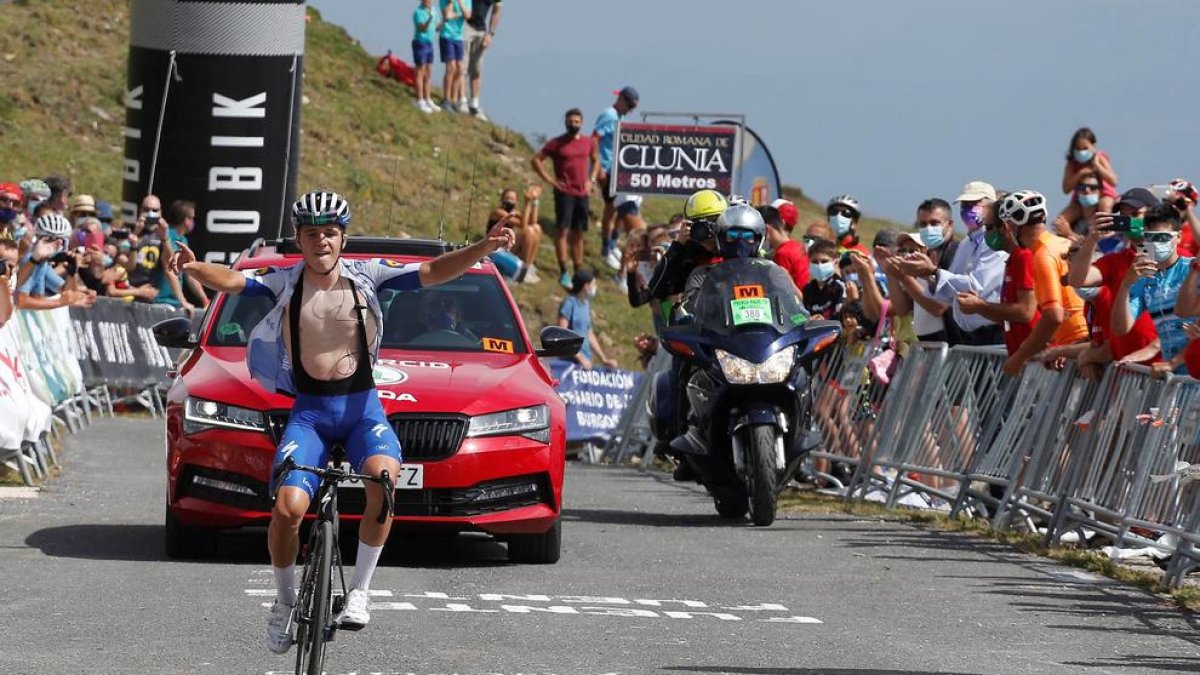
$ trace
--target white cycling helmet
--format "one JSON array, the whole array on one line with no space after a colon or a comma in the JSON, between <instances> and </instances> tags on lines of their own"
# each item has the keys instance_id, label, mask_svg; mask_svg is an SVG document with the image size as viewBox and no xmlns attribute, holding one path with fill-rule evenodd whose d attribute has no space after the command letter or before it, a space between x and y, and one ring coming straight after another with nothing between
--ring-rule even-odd
<instances>
[{"instance_id":1,"label":"white cycling helmet","mask_svg":"<svg viewBox=\"0 0 1200 675\"><path fill-rule=\"evenodd\" d=\"M1017 226L1023 226L1029 224L1037 213L1042 214L1044 222L1047 213L1046 200L1041 193L1031 190L1020 190L1006 196L999 207L998 216L1001 220Z\"/></svg>"},{"instance_id":2,"label":"white cycling helmet","mask_svg":"<svg viewBox=\"0 0 1200 675\"><path fill-rule=\"evenodd\" d=\"M833 208L837 206L844 206L850 209L857 215L861 215L862 212L859 201L853 196L848 194L844 194L833 197L828 203L826 209L827 214Z\"/></svg>"},{"instance_id":3,"label":"white cycling helmet","mask_svg":"<svg viewBox=\"0 0 1200 675\"><path fill-rule=\"evenodd\" d=\"M303 195L293 203L291 213L292 225L297 228L309 225L336 225L345 230L351 218L349 203L339 194L328 190L318 189L307 193Z\"/></svg>"},{"instance_id":4,"label":"white cycling helmet","mask_svg":"<svg viewBox=\"0 0 1200 675\"><path fill-rule=\"evenodd\" d=\"M38 218L34 224L35 235L53 237L65 240L69 238L73 228L69 220L65 217L57 213L47 213Z\"/></svg>"}]
</instances>

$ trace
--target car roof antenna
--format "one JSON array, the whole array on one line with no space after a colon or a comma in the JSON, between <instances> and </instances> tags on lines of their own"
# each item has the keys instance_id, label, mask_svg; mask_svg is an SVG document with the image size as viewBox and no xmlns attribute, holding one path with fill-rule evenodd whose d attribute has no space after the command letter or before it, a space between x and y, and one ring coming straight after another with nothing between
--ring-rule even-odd
<instances>
[{"instance_id":1,"label":"car roof antenna","mask_svg":"<svg viewBox=\"0 0 1200 675\"><path fill-rule=\"evenodd\" d=\"M473 202L476 185L476 179L478 164L478 150L474 156L471 183L468 204L467 218L464 230L464 245L469 244L469 233L471 226L471 221Z\"/></svg>"},{"instance_id":2,"label":"car roof antenna","mask_svg":"<svg viewBox=\"0 0 1200 675\"><path fill-rule=\"evenodd\" d=\"M444 176L443 199L438 225L438 240L443 242L444 236L445 214L449 189L449 168L450 154L447 149L445 160Z\"/></svg>"},{"instance_id":3,"label":"car roof antenna","mask_svg":"<svg viewBox=\"0 0 1200 675\"><path fill-rule=\"evenodd\" d=\"M389 198L389 206L387 222L388 222L388 238L392 238L393 229L395 224L391 217L396 199L396 181L400 156L396 155L394 162L391 190Z\"/></svg>"}]
</instances>

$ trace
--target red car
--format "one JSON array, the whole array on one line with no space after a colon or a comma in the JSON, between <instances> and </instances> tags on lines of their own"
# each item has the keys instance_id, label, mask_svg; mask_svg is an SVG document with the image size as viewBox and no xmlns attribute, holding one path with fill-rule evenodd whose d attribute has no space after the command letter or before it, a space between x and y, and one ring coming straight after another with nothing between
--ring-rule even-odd
<instances>
[{"instance_id":1,"label":"red car","mask_svg":"<svg viewBox=\"0 0 1200 675\"><path fill-rule=\"evenodd\" d=\"M543 350L534 350L514 301L491 262L484 261L455 281L415 291L382 291L380 298L384 316L382 347L374 372L380 398L402 444L403 466L395 494L395 525L400 529L485 532L508 542L509 558L519 562L554 563L560 556L562 493L566 437L565 404L553 389L554 381L537 357L573 355L582 341L578 335L553 326L542 331ZM266 391L250 378L245 359L247 337L271 307L269 299L221 294L201 320L169 319L154 327L157 340L166 347L187 348L168 393L166 423L167 481L165 527L166 551L172 558L203 555L217 530L269 523L271 506L268 483L277 441L287 421L292 399ZM451 248L444 241L348 238L345 256L420 263ZM237 259L235 269L290 266L302 259L291 241L259 241ZM339 491L339 507L344 521L361 519L365 497L360 486L348 486ZM433 307L456 310L461 318L454 331L426 327L422 322Z\"/></svg>"}]
</instances>

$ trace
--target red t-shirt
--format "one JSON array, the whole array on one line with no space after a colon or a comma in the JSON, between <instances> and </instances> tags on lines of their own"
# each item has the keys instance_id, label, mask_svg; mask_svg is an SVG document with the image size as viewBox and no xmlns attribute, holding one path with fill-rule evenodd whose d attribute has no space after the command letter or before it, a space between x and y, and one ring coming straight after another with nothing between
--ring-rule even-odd
<instances>
[{"instance_id":1,"label":"red t-shirt","mask_svg":"<svg viewBox=\"0 0 1200 675\"><path fill-rule=\"evenodd\" d=\"M1200 251L1200 247L1195 239L1189 224L1185 221L1180 233L1180 237L1177 249L1178 254L1183 257L1196 257Z\"/></svg>"},{"instance_id":2,"label":"red t-shirt","mask_svg":"<svg viewBox=\"0 0 1200 675\"><path fill-rule=\"evenodd\" d=\"M1018 248L1011 251L1005 266L1005 274L1001 292L1001 304L1014 304L1018 302L1019 292L1024 291L1035 292L1034 268L1032 251L1026 248ZM1004 327L1006 348L1009 355L1013 355L1032 332L1033 327L1040 318L1040 311L1036 310L1030 323L1016 322L1005 322Z\"/></svg>"},{"instance_id":3,"label":"red t-shirt","mask_svg":"<svg viewBox=\"0 0 1200 675\"><path fill-rule=\"evenodd\" d=\"M1103 290L1092 304L1092 328L1094 344L1102 344L1105 339L1109 341L1114 360L1119 360L1151 344L1158 336L1153 320L1148 312L1142 312L1136 319L1130 332L1121 336L1116 335L1111 329L1112 302L1118 292L1123 279L1136 256L1136 251L1130 247L1122 251L1106 255L1092 263L1101 272ZM1160 359L1156 357L1148 362Z\"/></svg>"},{"instance_id":4,"label":"red t-shirt","mask_svg":"<svg viewBox=\"0 0 1200 675\"><path fill-rule=\"evenodd\" d=\"M806 249L795 240L789 239L776 249L773 256L773 261L778 265L786 270L793 280L797 289L803 289L810 279L809 261Z\"/></svg>"},{"instance_id":5,"label":"red t-shirt","mask_svg":"<svg viewBox=\"0 0 1200 675\"><path fill-rule=\"evenodd\" d=\"M548 141L538 153L548 157L552 160L556 181L565 188L565 194L583 197L589 196L586 184L589 174L589 160L592 148L592 138L582 134L572 139L564 134Z\"/></svg>"}]
</instances>

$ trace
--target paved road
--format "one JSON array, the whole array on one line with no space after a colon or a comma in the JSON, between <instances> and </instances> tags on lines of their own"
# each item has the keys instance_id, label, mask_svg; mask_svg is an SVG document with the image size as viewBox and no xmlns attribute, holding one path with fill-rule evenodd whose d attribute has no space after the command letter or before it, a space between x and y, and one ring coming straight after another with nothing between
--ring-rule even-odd
<instances>
[{"instance_id":1,"label":"paved road","mask_svg":"<svg viewBox=\"0 0 1200 675\"><path fill-rule=\"evenodd\" d=\"M394 541L376 577L372 625L359 634L341 634L332 646L330 673L631 675L664 674L822 675L1198 672L1200 666L1200 625L1150 596L990 544L891 523L825 516L786 518L767 530L721 524L700 492L627 470L573 465L568 472L564 557L557 566L513 566L505 562L503 546L481 539ZM0 616L0 673L265 673L287 671L292 659L272 657L259 644L272 582L260 532L225 537L221 561L198 563L168 562L161 553L162 433L151 420L103 420L70 441L65 475L35 500L0 500L0 567L5 575Z\"/></svg>"}]
</instances>

